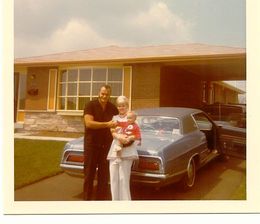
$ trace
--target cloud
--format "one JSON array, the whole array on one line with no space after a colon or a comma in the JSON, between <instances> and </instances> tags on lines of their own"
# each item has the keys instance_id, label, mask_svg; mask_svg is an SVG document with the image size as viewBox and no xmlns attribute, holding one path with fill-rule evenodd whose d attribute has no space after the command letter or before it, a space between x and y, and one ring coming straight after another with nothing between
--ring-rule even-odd
<instances>
[{"instance_id":1,"label":"cloud","mask_svg":"<svg viewBox=\"0 0 260 224\"><path fill-rule=\"evenodd\" d=\"M238 17L230 16L230 9L234 10L234 3L228 3L224 0L219 1L214 7L218 9L214 11L211 10L213 0L204 2L204 0L189 1L177 0L112 0L108 1L100 0L57 0L53 1L49 0L15 0L14 5L14 23L15 57L22 57L60 52L105 46L109 45L134 46L169 44L200 42L204 43L228 45L236 43L244 43L244 32L241 37L241 22L235 23L233 18L239 18L239 12L244 9L241 5L238 9Z\"/></svg>"},{"instance_id":2,"label":"cloud","mask_svg":"<svg viewBox=\"0 0 260 224\"><path fill-rule=\"evenodd\" d=\"M150 7L148 11L144 12L140 12L138 16L137 17L133 19L133 23L137 25L137 26L148 27L155 26L160 26L164 28L166 28L169 26L171 17L172 17L172 13L168 9L166 4L161 2L157 2L159 3L154 4Z\"/></svg>"},{"instance_id":3,"label":"cloud","mask_svg":"<svg viewBox=\"0 0 260 224\"><path fill-rule=\"evenodd\" d=\"M102 46L107 44L108 43L113 43L113 40L109 40L100 36L93 28L88 25L86 21L78 19L71 19L66 25L66 26L58 29L53 33L50 39L50 45L56 48L57 49L61 49L65 48L70 49L77 49L82 48L82 46L88 47L94 44L96 46Z\"/></svg>"},{"instance_id":4,"label":"cloud","mask_svg":"<svg viewBox=\"0 0 260 224\"><path fill-rule=\"evenodd\" d=\"M61 52L69 51L86 49L88 48L105 46L109 45L116 44L114 40L103 37L92 28L85 20L73 18L67 22L64 26L57 28L49 37L43 38L40 37L31 39L26 38L20 36L15 39L15 45L16 53L15 57L22 57L38 55ZM29 53L33 51L33 55ZM23 51L26 49L26 52Z\"/></svg>"},{"instance_id":5,"label":"cloud","mask_svg":"<svg viewBox=\"0 0 260 224\"><path fill-rule=\"evenodd\" d=\"M175 41L182 40L184 41L191 40L191 29L193 24L189 21L182 18L176 14L171 11L165 3L161 2L157 2L152 4L148 10L139 12L135 17L131 18L129 24L132 26L136 26L136 28L143 31L142 33L148 32L152 34L151 38L157 37L158 40L167 39L170 41Z\"/></svg>"}]
</instances>

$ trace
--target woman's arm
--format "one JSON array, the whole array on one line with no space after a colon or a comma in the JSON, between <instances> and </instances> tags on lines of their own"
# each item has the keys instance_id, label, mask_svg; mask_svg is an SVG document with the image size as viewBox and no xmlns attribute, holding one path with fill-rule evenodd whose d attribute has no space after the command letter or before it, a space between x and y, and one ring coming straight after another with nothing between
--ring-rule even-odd
<instances>
[{"instance_id":1,"label":"woman's arm","mask_svg":"<svg viewBox=\"0 0 260 224\"><path fill-rule=\"evenodd\" d=\"M128 137L126 136L128 135L117 133L115 128L111 128L110 131L111 129L111 133L113 137L113 139L117 139L121 144L127 144L129 141Z\"/></svg>"}]
</instances>

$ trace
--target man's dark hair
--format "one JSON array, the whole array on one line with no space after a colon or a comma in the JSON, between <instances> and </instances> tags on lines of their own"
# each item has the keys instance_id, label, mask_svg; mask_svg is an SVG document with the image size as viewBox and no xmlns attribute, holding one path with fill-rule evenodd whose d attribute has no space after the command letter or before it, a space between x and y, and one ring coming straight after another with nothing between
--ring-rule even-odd
<instances>
[{"instance_id":1,"label":"man's dark hair","mask_svg":"<svg viewBox=\"0 0 260 224\"><path fill-rule=\"evenodd\" d=\"M106 89L110 91L110 94L112 90L110 85L104 84L100 86L100 90L104 87Z\"/></svg>"}]
</instances>

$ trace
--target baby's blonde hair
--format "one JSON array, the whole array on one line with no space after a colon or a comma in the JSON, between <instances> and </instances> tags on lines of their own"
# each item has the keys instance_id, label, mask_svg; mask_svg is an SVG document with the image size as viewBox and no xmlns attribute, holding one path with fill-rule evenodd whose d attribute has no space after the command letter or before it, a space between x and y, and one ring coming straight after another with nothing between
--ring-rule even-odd
<instances>
[{"instance_id":1,"label":"baby's blonde hair","mask_svg":"<svg viewBox=\"0 0 260 224\"><path fill-rule=\"evenodd\" d=\"M136 117L137 115L135 111L131 110L132 111L128 111L127 114L130 114Z\"/></svg>"}]
</instances>

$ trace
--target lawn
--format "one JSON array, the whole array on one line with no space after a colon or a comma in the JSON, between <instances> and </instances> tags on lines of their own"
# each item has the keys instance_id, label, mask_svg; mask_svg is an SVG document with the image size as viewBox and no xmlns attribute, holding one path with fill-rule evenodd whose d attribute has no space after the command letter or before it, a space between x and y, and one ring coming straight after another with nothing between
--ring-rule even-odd
<instances>
[{"instance_id":1,"label":"lawn","mask_svg":"<svg viewBox=\"0 0 260 224\"><path fill-rule=\"evenodd\" d=\"M52 176L62 172L59 166L60 161L63 148L66 142L54 141L32 140L18 139L14 139L14 176L15 190L29 184L40 180L44 178Z\"/></svg>"}]
</instances>

